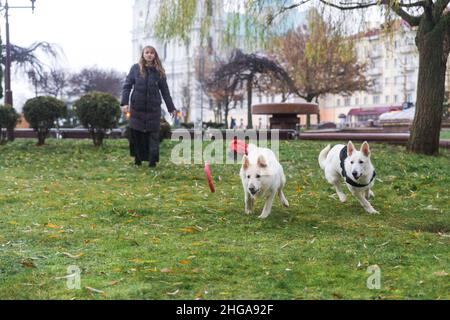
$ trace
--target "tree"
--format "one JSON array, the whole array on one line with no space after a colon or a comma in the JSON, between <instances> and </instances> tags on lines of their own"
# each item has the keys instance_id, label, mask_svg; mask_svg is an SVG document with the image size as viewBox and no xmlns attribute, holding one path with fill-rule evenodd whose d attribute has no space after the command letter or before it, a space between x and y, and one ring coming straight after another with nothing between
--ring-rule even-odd
<instances>
[{"instance_id":1,"label":"tree","mask_svg":"<svg viewBox=\"0 0 450 320\"><path fill-rule=\"evenodd\" d=\"M125 75L114 70L103 70L96 67L82 69L81 71L71 76L69 82L70 82L71 90L70 94L74 96L80 96L88 93L94 91L108 93L116 97L120 97L123 82Z\"/></svg>"},{"instance_id":2,"label":"tree","mask_svg":"<svg viewBox=\"0 0 450 320\"><path fill-rule=\"evenodd\" d=\"M64 102L53 97L47 96L40 96L27 100L23 108L24 116L31 126L38 134L38 146L44 145L51 128L55 127L55 122L60 118L65 116L67 110Z\"/></svg>"},{"instance_id":3,"label":"tree","mask_svg":"<svg viewBox=\"0 0 450 320\"><path fill-rule=\"evenodd\" d=\"M439 138L442 120L442 106L444 101L446 64L450 51L450 15L447 9L450 0L342 0L338 1L326 0L318 0L324 5L344 11L355 10L362 10L359 12L365 12L372 7L377 6L388 13L394 13L407 22L413 27L417 27L416 38L416 43L419 53L419 71L415 115L407 148L411 152L429 155L437 155L439 151ZM268 25L272 25L281 14L313 1L305 0L294 3L283 0L247 0L246 9L249 13L248 21L255 17L250 13L259 14L266 11L266 16L261 19L266 21ZM185 33L192 25L190 18L195 15L195 10L181 10L172 12L171 20L178 21L182 24L182 28L175 29L160 30L160 34L173 39L180 29ZM184 0L170 0L181 4ZM269 5L272 10L265 10ZM251 29L252 24L246 24Z\"/></svg>"},{"instance_id":4,"label":"tree","mask_svg":"<svg viewBox=\"0 0 450 320\"><path fill-rule=\"evenodd\" d=\"M8 139L7 135L4 135L4 134L2 130L4 127L8 132L14 129L16 125L20 118L19 114L17 113L15 109L8 105L0 105L0 145L6 143Z\"/></svg>"},{"instance_id":5,"label":"tree","mask_svg":"<svg viewBox=\"0 0 450 320\"><path fill-rule=\"evenodd\" d=\"M247 108L248 128L253 128L251 111L253 87L258 85L258 80L261 75L270 75L270 79L273 79L282 83L292 91L296 91L292 80L284 69L275 61L263 55L254 53L252 54L245 54L237 48L232 54L229 62L221 66L217 71L218 78L226 79L228 76L230 83L240 83L246 87L247 95Z\"/></svg>"},{"instance_id":6,"label":"tree","mask_svg":"<svg viewBox=\"0 0 450 320\"><path fill-rule=\"evenodd\" d=\"M46 95L52 96L56 98L63 98L69 86L69 76L67 72L61 69L50 68L52 69L45 71L39 75L34 70L30 70L26 73L34 88L36 97L40 93Z\"/></svg>"},{"instance_id":7,"label":"tree","mask_svg":"<svg viewBox=\"0 0 450 320\"><path fill-rule=\"evenodd\" d=\"M27 73L32 70L38 75L42 75L46 68L46 64L42 60L38 58L37 53L41 52L45 55L53 59L58 58L60 49L57 45L46 42L36 42L27 47L23 47L11 44L11 62L17 69ZM6 59L6 50L4 45L2 43L1 57L1 61L4 66Z\"/></svg>"},{"instance_id":8,"label":"tree","mask_svg":"<svg viewBox=\"0 0 450 320\"><path fill-rule=\"evenodd\" d=\"M296 30L292 30L278 40L278 45L275 49L279 61L283 61L289 73L293 79L299 96L309 102L324 94L341 94L348 95L355 91L365 90L369 87L369 83L364 74L366 66L358 63L352 40L344 36L340 27L326 22L324 18L314 7L308 13L306 26L299 26Z\"/></svg>"},{"instance_id":9,"label":"tree","mask_svg":"<svg viewBox=\"0 0 450 320\"><path fill-rule=\"evenodd\" d=\"M242 86L238 78L224 73L220 71L224 65L230 62L230 60L224 61L217 57L217 60L208 68L204 78L201 82L202 88L209 97L217 103L218 112L223 112L225 120L225 127L228 128L228 115L231 110L235 109L238 101L242 100L243 96ZM229 105L233 102L233 106Z\"/></svg>"},{"instance_id":10,"label":"tree","mask_svg":"<svg viewBox=\"0 0 450 320\"><path fill-rule=\"evenodd\" d=\"M116 128L121 114L119 101L112 95L107 93L93 91L79 98L74 104L75 111L83 126L87 128L91 134L95 146L101 146L107 130Z\"/></svg>"}]
</instances>

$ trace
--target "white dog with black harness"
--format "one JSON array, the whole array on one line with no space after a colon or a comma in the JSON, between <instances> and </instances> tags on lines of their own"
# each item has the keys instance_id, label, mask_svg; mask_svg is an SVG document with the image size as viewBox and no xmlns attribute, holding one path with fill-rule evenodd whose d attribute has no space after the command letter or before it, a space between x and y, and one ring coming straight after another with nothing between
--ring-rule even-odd
<instances>
[{"instance_id":1,"label":"white dog with black harness","mask_svg":"<svg viewBox=\"0 0 450 320\"><path fill-rule=\"evenodd\" d=\"M335 187L337 194L341 202L346 202L346 196L343 192L341 186L341 180L344 179L348 188L352 194L356 197L363 207L369 214L378 213L367 200L371 197L374 197L374 193L371 190L374 184L374 180L376 173L370 159L370 151L369 144L365 141L362 145L360 151L356 150L352 142L349 140L347 146L340 144L334 146L333 148L329 145L320 152L318 159L320 167L324 170L327 181Z\"/></svg>"}]
</instances>

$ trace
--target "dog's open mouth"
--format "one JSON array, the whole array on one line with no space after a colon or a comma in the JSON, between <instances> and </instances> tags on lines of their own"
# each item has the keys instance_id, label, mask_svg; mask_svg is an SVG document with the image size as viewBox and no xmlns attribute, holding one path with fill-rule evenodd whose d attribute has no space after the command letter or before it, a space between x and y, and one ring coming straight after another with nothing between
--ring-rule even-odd
<instances>
[{"instance_id":1,"label":"dog's open mouth","mask_svg":"<svg viewBox=\"0 0 450 320\"><path fill-rule=\"evenodd\" d=\"M253 189L248 191L250 192L250 193L253 198L259 191L260 190Z\"/></svg>"},{"instance_id":2,"label":"dog's open mouth","mask_svg":"<svg viewBox=\"0 0 450 320\"><path fill-rule=\"evenodd\" d=\"M362 174L357 175L359 174L352 174L353 178L356 180L358 180L361 176Z\"/></svg>"}]
</instances>

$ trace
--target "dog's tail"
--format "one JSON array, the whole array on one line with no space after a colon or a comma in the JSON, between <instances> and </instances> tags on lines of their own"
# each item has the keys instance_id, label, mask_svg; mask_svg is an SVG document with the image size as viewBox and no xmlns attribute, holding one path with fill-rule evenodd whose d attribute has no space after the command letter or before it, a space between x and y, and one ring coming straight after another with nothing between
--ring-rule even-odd
<instances>
[{"instance_id":1,"label":"dog's tail","mask_svg":"<svg viewBox=\"0 0 450 320\"><path fill-rule=\"evenodd\" d=\"M319 164L322 170L325 168L325 163L329 150L330 152L331 147L332 146L328 145L320 152L318 159Z\"/></svg>"}]
</instances>

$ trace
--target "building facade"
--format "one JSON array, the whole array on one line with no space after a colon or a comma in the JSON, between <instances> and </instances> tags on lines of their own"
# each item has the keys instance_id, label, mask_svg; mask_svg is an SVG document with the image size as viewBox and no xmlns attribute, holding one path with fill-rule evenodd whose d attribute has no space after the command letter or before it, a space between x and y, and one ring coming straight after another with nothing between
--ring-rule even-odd
<instances>
[{"instance_id":1,"label":"building facade","mask_svg":"<svg viewBox=\"0 0 450 320\"><path fill-rule=\"evenodd\" d=\"M355 92L351 96L333 95L327 95L320 98L321 121L327 121L354 126L366 125L369 120L377 121L380 114L388 111L401 109L404 104L415 105L417 92L418 66L418 52L415 42L416 30L403 21L395 21L394 26L394 31L385 31L383 27L372 29L356 37L355 47L358 60L367 64L366 77L372 81L373 85L371 89L366 92Z\"/></svg>"}]
</instances>

